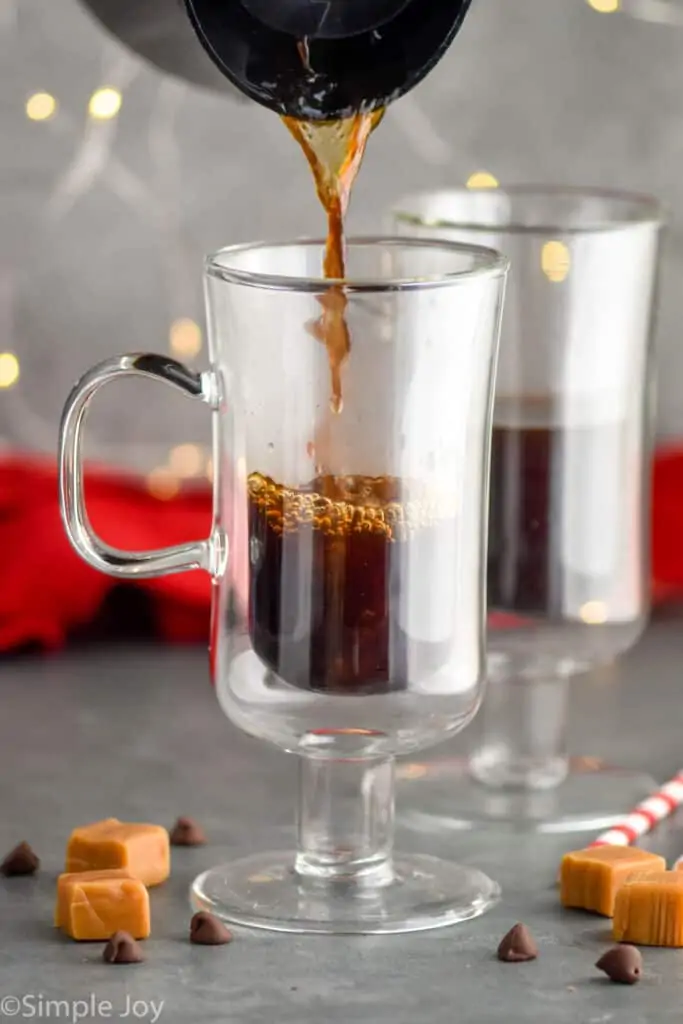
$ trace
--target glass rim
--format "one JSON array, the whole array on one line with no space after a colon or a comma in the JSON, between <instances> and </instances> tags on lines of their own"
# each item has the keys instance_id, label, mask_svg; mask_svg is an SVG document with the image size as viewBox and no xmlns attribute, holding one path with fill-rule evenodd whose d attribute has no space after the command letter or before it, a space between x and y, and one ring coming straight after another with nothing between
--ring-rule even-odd
<instances>
[{"instance_id":1,"label":"glass rim","mask_svg":"<svg viewBox=\"0 0 683 1024\"><path fill-rule=\"evenodd\" d=\"M424 228L465 230L483 234L500 233L539 236L554 233L566 235L585 235L626 230L638 226L662 227L666 221L664 203L648 194L601 188L539 185L513 185L507 186L468 188L464 186L420 191L408 194L392 207L391 214L398 222ZM545 218L532 225L517 223L515 219L484 224L479 220L471 220L464 216L460 218L427 217L414 210L403 208L437 195L462 197L479 195L559 199L596 199L630 204L637 212L628 218L606 217L604 221L579 225L563 224L561 218Z\"/></svg>"},{"instance_id":2,"label":"glass rim","mask_svg":"<svg viewBox=\"0 0 683 1024\"><path fill-rule=\"evenodd\" d=\"M223 260L227 257L260 250L316 247L324 249L326 242L323 238L305 237L284 241L261 241L227 246L207 256L205 260L206 275L226 282L270 290L318 294L332 287L342 287L346 294L403 292L445 287L466 283L477 278L492 278L505 276L509 268L508 258L490 247L473 244L436 239L422 239L389 235L370 235L366 236L352 236L346 240L346 248L377 247L408 249L431 249L473 256L476 260L473 266L463 269L418 277L384 278L375 276L366 278L332 278L275 274L246 270L225 264Z\"/></svg>"}]
</instances>

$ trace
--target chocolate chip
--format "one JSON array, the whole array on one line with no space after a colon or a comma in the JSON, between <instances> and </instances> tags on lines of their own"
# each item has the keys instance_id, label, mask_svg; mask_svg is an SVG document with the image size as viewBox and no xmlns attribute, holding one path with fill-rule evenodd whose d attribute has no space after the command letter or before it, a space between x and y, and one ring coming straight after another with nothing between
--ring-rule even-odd
<instances>
[{"instance_id":1,"label":"chocolate chip","mask_svg":"<svg viewBox=\"0 0 683 1024\"><path fill-rule=\"evenodd\" d=\"M106 963L115 964L130 964L144 962L144 956L138 943L127 931L117 931L112 935L103 951L103 959Z\"/></svg>"},{"instance_id":2,"label":"chocolate chip","mask_svg":"<svg viewBox=\"0 0 683 1024\"><path fill-rule=\"evenodd\" d=\"M194 819L180 816L170 831L170 844L177 846L196 846L205 844L207 840L204 831L201 827Z\"/></svg>"},{"instance_id":3,"label":"chocolate chip","mask_svg":"<svg viewBox=\"0 0 683 1024\"><path fill-rule=\"evenodd\" d=\"M27 842L21 842L13 849L8 853L0 865L0 872L6 876L22 876L34 874L39 867L40 862L38 857Z\"/></svg>"},{"instance_id":4,"label":"chocolate chip","mask_svg":"<svg viewBox=\"0 0 683 1024\"><path fill-rule=\"evenodd\" d=\"M498 959L505 962L523 962L535 959L538 955L538 948L527 926L517 922L503 938L500 943L497 952Z\"/></svg>"},{"instance_id":5,"label":"chocolate chip","mask_svg":"<svg viewBox=\"0 0 683 1024\"><path fill-rule=\"evenodd\" d=\"M625 944L616 946L607 951L595 964L596 968L604 972L613 982L632 985L639 981L641 976L643 963L640 951L632 945Z\"/></svg>"},{"instance_id":6,"label":"chocolate chip","mask_svg":"<svg viewBox=\"0 0 683 1024\"><path fill-rule=\"evenodd\" d=\"M233 938L232 934L218 918L206 911L201 911L194 914L191 920L190 929L190 941L195 944L212 945L219 945L229 943Z\"/></svg>"}]
</instances>

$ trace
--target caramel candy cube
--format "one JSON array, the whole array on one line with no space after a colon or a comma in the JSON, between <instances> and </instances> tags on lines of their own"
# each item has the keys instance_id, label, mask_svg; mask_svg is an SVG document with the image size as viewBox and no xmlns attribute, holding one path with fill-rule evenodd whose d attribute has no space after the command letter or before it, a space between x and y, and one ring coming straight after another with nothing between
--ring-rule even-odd
<instances>
[{"instance_id":1,"label":"caramel candy cube","mask_svg":"<svg viewBox=\"0 0 683 1024\"><path fill-rule=\"evenodd\" d=\"M126 869L110 869L100 871L65 873L59 875L57 883L57 898L55 906L54 923L56 928L62 928L69 922L71 897L70 891L73 884L83 878L93 881L99 881L105 879L129 879L133 877Z\"/></svg>"},{"instance_id":2,"label":"caramel candy cube","mask_svg":"<svg viewBox=\"0 0 683 1024\"><path fill-rule=\"evenodd\" d=\"M66 873L110 869L124 869L147 886L154 886L166 880L170 873L170 851L169 836L166 829L158 825L122 823L116 819L111 818L75 829L69 838L66 857Z\"/></svg>"},{"instance_id":3,"label":"caramel candy cube","mask_svg":"<svg viewBox=\"0 0 683 1024\"><path fill-rule=\"evenodd\" d=\"M560 897L562 905L569 908L578 908L598 913L607 917L613 917L616 892L629 876L636 872L666 870L666 863L663 857L637 848L612 846L599 846L565 854L561 863L560 886Z\"/></svg>"},{"instance_id":4,"label":"caramel candy cube","mask_svg":"<svg viewBox=\"0 0 683 1024\"><path fill-rule=\"evenodd\" d=\"M115 931L125 930L137 939L147 938L150 933L150 916L149 895L142 881L124 870L105 870L61 874L58 880L55 923L65 934L78 941L107 941Z\"/></svg>"},{"instance_id":5,"label":"caramel candy cube","mask_svg":"<svg viewBox=\"0 0 683 1024\"><path fill-rule=\"evenodd\" d=\"M638 873L626 881L619 889L616 896L613 925L614 940L640 945L672 947L683 947L683 873L676 871L659 871Z\"/></svg>"}]
</instances>

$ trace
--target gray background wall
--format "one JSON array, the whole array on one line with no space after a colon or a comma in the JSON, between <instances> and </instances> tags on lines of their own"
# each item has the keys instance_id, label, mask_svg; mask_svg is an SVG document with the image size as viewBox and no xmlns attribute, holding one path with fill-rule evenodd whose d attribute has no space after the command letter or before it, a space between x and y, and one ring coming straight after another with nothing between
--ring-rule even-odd
<instances>
[{"instance_id":1,"label":"gray background wall","mask_svg":"<svg viewBox=\"0 0 683 1024\"><path fill-rule=\"evenodd\" d=\"M0 0L0 350L16 352L22 368L17 386L0 392L0 435L15 445L53 451L60 408L72 382L90 363L120 350L147 348L169 350L169 326L180 317L201 321L201 259L203 252L234 241L321 231L322 220L302 157L275 116L254 106L236 104L162 77L112 43L74 0ZM655 192L671 206L675 226L667 241L660 323L660 434L683 435L681 323L683 292L683 0L626 0L639 18L624 11L600 15L583 0L475 0L462 33L446 59L415 93L394 105L372 142L353 202L351 225L369 230L379 226L381 211L404 192L419 187L464 183L473 171L487 169L503 183L538 182L599 185ZM164 391L130 385L102 398L92 421L93 453L149 466L163 462L172 443L208 440L208 417ZM103 84L122 90L123 106L115 120L94 123L86 113L90 95ZM31 122L24 113L27 97L43 89L56 96L59 108L49 121Z\"/></svg>"}]
</instances>

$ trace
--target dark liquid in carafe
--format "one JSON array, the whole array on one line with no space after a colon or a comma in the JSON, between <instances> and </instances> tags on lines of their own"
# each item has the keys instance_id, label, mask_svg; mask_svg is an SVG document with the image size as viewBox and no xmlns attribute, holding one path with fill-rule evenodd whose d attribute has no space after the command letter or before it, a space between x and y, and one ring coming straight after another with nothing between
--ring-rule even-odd
<instances>
[{"instance_id":1,"label":"dark liquid in carafe","mask_svg":"<svg viewBox=\"0 0 683 1024\"><path fill-rule=\"evenodd\" d=\"M356 695L384 693L407 688L410 673L422 679L438 667L446 655L447 643L410 638L402 622L401 603L405 598L405 572L421 564L426 570L438 547L440 530L453 528L443 510L425 502L400 500L404 490L401 481L390 477L318 478L302 489L287 488L256 472L249 477L250 604L249 625L253 649L267 666L288 684L315 691Z\"/></svg>"}]
</instances>

